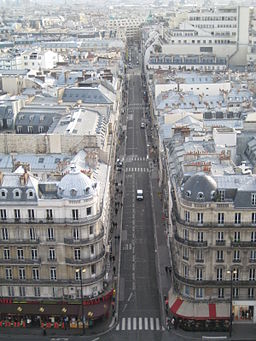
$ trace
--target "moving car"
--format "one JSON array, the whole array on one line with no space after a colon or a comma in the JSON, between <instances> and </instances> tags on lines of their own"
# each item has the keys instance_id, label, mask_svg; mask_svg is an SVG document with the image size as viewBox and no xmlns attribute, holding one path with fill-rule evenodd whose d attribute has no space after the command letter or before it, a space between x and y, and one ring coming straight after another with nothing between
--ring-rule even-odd
<instances>
[{"instance_id":1,"label":"moving car","mask_svg":"<svg viewBox=\"0 0 256 341\"><path fill-rule=\"evenodd\" d=\"M139 189L137 190L136 199L140 201L144 199L143 190Z\"/></svg>"}]
</instances>

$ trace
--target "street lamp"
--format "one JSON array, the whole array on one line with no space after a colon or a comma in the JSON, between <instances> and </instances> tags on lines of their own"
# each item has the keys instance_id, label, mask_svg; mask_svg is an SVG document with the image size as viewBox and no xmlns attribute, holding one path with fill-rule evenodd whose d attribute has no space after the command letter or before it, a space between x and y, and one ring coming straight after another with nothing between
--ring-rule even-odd
<instances>
[{"instance_id":1,"label":"street lamp","mask_svg":"<svg viewBox=\"0 0 256 341\"><path fill-rule=\"evenodd\" d=\"M83 335L85 334L85 326L84 313L83 296L83 288L82 273L85 273L86 271L86 269L82 269L81 267L77 269L76 268L76 273L79 273L80 274L79 278L80 276L81 293L81 303L82 313L82 317Z\"/></svg>"},{"instance_id":2,"label":"street lamp","mask_svg":"<svg viewBox=\"0 0 256 341\"><path fill-rule=\"evenodd\" d=\"M232 270L232 269L227 271L227 274L230 274L230 280L231 284L230 289L230 319L229 334L230 339L232 335L232 323L233 319L232 308L233 290L233 274L236 274L237 272L236 270Z\"/></svg>"}]
</instances>

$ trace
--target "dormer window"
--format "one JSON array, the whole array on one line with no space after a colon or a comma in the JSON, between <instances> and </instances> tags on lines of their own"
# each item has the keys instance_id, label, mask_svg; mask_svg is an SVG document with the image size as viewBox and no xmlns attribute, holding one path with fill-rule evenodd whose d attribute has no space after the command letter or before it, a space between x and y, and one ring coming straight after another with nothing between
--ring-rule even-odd
<instances>
[{"instance_id":1,"label":"dormer window","mask_svg":"<svg viewBox=\"0 0 256 341\"><path fill-rule=\"evenodd\" d=\"M6 198L7 196L7 190L6 189L2 189L0 193L1 193L1 198Z\"/></svg>"},{"instance_id":2,"label":"dormer window","mask_svg":"<svg viewBox=\"0 0 256 341\"><path fill-rule=\"evenodd\" d=\"M29 199L35 198L34 197L34 191L32 190L27 190L26 192L28 200Z\"/></svg>"},{"instance_id":3,"label":"dormer window","mask_svg":"<svg viewBox=\"0 0 256 341\"><path fill-rule=\"evenodd\" d=\"M85 194L89 194L90 188L91 187L86 187L85 192Z\"/></svg>"},{"instance_id":4,"label":"dormer window","mask_svg":"<svg viewBox=\"0 0 256 341\"><path fill-rule=\"evenodd\" d=\"M191 191L189 190L187 190L185 194L185 195L187 198L191 197Z\"/></svg>"},{"instance_id":5,"label":"dormer window","mask_svg":"<svg viewBox=\"0 0 256 341\"><path fill-rule=\"evenodd\" d=\"M197 197L198 200L203 200L205 197L203 192L198 192Z\"/></svg>"},{"instance_id":6,"label":"dormer window","mask_svg":"<svg viewBox=\"0 0 256 341\"><path fill-rule=\"evenodd\" d=\"M15 189L13 192L13 198L15 199L19 199L21 196L21 191L19 189Z\"/></svg>"},{"instance_id":7,"label":"dormer window","mask_svg":"<svg viewBox=\"0 0 256 341\"><path fill-rule=\"evenodd\" d=\"M73 188L72 190L71 188L70 194L73 198L74 197L77 195L77 190Z\"/></svg>"}]
</instances>

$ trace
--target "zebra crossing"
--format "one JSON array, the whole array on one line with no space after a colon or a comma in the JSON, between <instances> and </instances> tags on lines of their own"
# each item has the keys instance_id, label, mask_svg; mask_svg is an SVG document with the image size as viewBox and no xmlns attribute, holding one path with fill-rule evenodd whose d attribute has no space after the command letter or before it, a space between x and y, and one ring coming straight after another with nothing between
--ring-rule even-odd
<instances>
[{"instance_id":1,"label":"zebra crossing","mask_svg":"<svg viewBox=\"0 0 256 341\"><path fill-rule=\"evenodd\" d=\"M136 331L134 330L154 331L152 330L158 331L162 330L162 327L160 326L160 322L159 318L149 317L125 317L120 320L120 321L116 327L116 331Z\"/></svg>"},{"instance_id":2,"label":"zebra crossing","mask_svg":"<svg viewBox=\"0 0 256 341\"><path fill-rule=\"evenodd\" d=\"M147 173L149 172L149 168L145 167L147 168L143 167L126 167L125 170L127 172L133 172L131 173L136 172L142 172Z\"/></svg>"},{"instance_id":3,"label":"zebra crossing","mask_svg":"<svg viewBox=\"0 0 256 341\"><path fill-rule=\"evenodd\" d=\"M126 156L126 162L139 161L147 161L147 157L142 157L130 155L128 156Z\"/></svg>"}]
</instances>

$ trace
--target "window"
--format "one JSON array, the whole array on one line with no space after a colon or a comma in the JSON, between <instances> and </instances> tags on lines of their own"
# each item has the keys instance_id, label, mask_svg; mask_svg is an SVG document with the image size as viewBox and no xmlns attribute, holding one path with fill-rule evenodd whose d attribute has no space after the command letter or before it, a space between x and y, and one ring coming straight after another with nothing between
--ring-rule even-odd
<instances>
[{"instance_id":1,"label":"window","mask_svg":"<svg viewBox=\"0 0 256 341\"><path fill-rule=\"evenodd\" d=\"M33 133L33 127L32 126L28 126L27 129L28 133Z\"/></svg>"},{"instance_id":2,"label":"window","mask_svg":"<svg viewBox=\"0 0 256 341\"><path fill-rule=\"evenodd\" d=\"M234 240L235 242L239 242L240 240L240 231L235 231L234 234Z\"/></svg>"},{"instance_id":3,"label":"window","mask_svg":"<svg viewBox=\"0 0 256 341\"><path fill-rule=\"evenodd\" d=\"M13 193L14 199L20 198L21 197L21 193L20 190L15 190Z\"/></svg>"},{"instance_id":4,"label":"window","mask_svg":"<svg viewBox=\"0 0 256 341\"><path fill-rule=\"evenodd\" d=\"M87 210L87 216L92 214L92 210L91 207L87 207L86 212Z\"/></svg>"},{"instance_id":5,"label":"window","mask_svg":"<svg viewBox=\"0 0 256 341\"><path fill-rule=\"evenodd\" d=\"M39 269L37 268L33 268L32 271L32 276L33 280L39 280L40 276L39 278Z\"/></svg>"},{"instance_id":6,"label":"window","mask_svg":"<svg viewBox=\"0 0 256 341\"><path fill-rule=\"evenodd\" d=\"M24 259L24 252L22 248L18 248L17 251L17 259L22 260Z\"/></svg>"},{"instance_id":7,"label":"window","mask_svg":"<svg viewBox=\"0 0 256 341\"><path fill-rule=\"evenodd\" d=\"M213 48L211 47L200 47L200 52L204 52L211 53L213 52ZM205 39L203 42L206 43Z\"/></svg>"},{"instance_id":8,"label":"window","mask_svg":"<svg viewBox=\"0 0 256 341\"><path fill-rule=\"evenodd\" d=\"M6 228L2 228L2 239L4 240L8 240L9 238L8 233L8 229Z\"/></svg>"},{"instance_id":9,"label":"window","mask_svg":"<svg viewBox=\"0 0 256 341\"><path fill-rule=\"evenodd\" d=\"M218 224L224 224L224 213L218 213Z\"/></svg>"},{"instance_id":10,"label":"window","mask_svg":"<svg viewBox=\"0 0 256 341\"><path fill-rule=\"evenodd\" d=\"M197 213L197 221L199 224L203 224L203 213Z\"/></svg>"},{"instance_id":11,"label":"window","mask_svg":"<svg viewBox=\"0 0 256 341\"><path fill-rule=\"evenodd\" d=\"M184 294L188 296L190 295L190 287L186 285L185 284L184 290Z\"/></svg>"},{"instance_id":12,"label":"window","mask_svg":"<svg viewBox=\"0 0 256 341\"><path fill-rule=\"evenodd\" d=\"M218 268L217 271L217 281L221 281L223 278L223 269L222 268Z\"/></svg>"},{"instance_id":13,"label":"window","mask_svg":"<svg viewBox=\"0 0 256 341\"><path fill-rule=\"evenodd\" d=\"M196 288L196 298L203 298L203 288Z\"/></svg>"},{"instance_id":14,"label":"window","mask_svg":"<svg viewBox=\"0 0 256 341\"><path fill-rule=\"evenodd\" d=\"M237 287L233 288L233 298L238 298L239 294L239 288L235 288Z\"/></svg>"},{"instance_id":15,"label":"window","mask_svg":"<svg viewBox=\"0 0 256 341\"><path fill-rule=\"evenodd\" d=\"M55 250L54 248L50 248L49 251L49 260L55 260L56 259Z\"/></svg>"},{"instance_id":16,"label":"window","mask_svg":"<svg viewBox=\"0 0 256 341\"><path fill-rule=\"evenodd\" d=\"M81 258L81 253L80 248L76 248L75 250L74 248L74 259L76 260L80 260Z\"/></svg>"},{"instance_id":17,"label":"window","mask_svg":"<svg viewBox=\"0 0 256 341\"><path fill-rule=\"evenodd\" d=\"M34 215L34 210L32 209L28 209L28 216L29 220L34 220L35 216Z\"/></svg>"},{"instance_id":18,"label":"window","mask_svg":"<svg viewBox=\"0 0 256 341\"><path fill-rule=\"evenodd\" d=\"M36 297L40 297L40 287L34 287L34 296Z\"/></svg>"},{"instance_id":19,"label":"window","mask_svg":"<svg viewBox=\"0 0 256 341\"><path fill-rule=\"evenodd\" d=\"M185 240L189 240L189 231L186 229L184 229L183 232L183 236Z\"/></svg>"},{"instance_id":20,"label":"window","mask_svg":"<svg viewBox=\"0 0 256 341\"><path fill-rule=\"evenodd\" d=\"M75 271L75 280L78 280L76 281L81 280L81 271Z\"/></svg>"},{"instance_id":21,"label":"window","mask_svg":"<svg viewBox=\"0 0 256 341\"><path fill-rule=\"evenodd\" d=\"M203 272L201 268L196 268L196 280L200 281L201 279L202 281L203 276Z\"/></svg>"},{"instance_id":22,"label":"window","mask_svg":"<svg viewBox=\"0 0 256 341\"><path fill-rule=\"evenodd\" d=\"M2 198L6 198L7 195L7 191L5 190L1 190L1 196Z\"/></svg>"},{"instance_id":23,"label":"window","mask_svg":"<svg viewBox=\"0 0 256 341\"><path fill-rule=\"evenodd\" d=\"M234 256L233 261L236 262L240 261L240 251L238 250L234 250Z\"/></svg>"},{"instance_id":24,"label":"window","mask_svg":"<svg viewBox=\"0 0 256 341\"><path fill-rule=\"evenodd\" d=\"M10 250L7 248L5 248L3 254L3 258L6 260L10 259Z\"/></svg>"},{"instance_id":25,"label":"window","mask_svg":"<svg viewBox=\"0 0 256 341\"><path fill-rule=\"evenodd\" d=\"M92 264L91 267L91 275L95 275L96 273L96 268L95 264Z\"/></svg>"},{"instance_id":26,"label":"window","mask_svg":"<svg viewBox=\"0 0 256 341\"><path fill-rule=\"evenodd\" d=\"M50 279L55 281L57 278L56 272L56 268L51 268L50 271Z\"/></svg>"},{"instance_id":27,"label":"window","mask_svg":"<svg viewBox=\"0 0 256 341\"><path fill-rule=\"evenodd\" d=\"M217 236L217 240L220 241L224 241L224 232L222 231L218 231Z\"/></svg>"},{"instance_id":28,"label":"window","mask_svg":"<svg viewBox=\"0 0 256 341\"><path fill-rule=\"evenodd\" d=\"M253 298L254 296L254 288L248 288L248 296L249 298Z\"/></svg>"},{"instance_id":29,"label":"window","mask_svg":"<svg viewBox=\"0 0 256 341\"><path fill-rule=\"evenodd\" d=\"M235 224L241 224L241 213L235 213Z\"/></svg>"},{"instance_id":30,"label":"window","mask_svg":"<svg viewBox=\"0 0 256 341\"><path fill-rule=\"evenodd\" d=\"M6 268L5 271L6 276L6 280L12 280L12 269L10 268Z\"/></svg>"},{"instance_id":31,"label":"window","mask_svg":"<svg viewBox=\"0 0 256 341\"><path fill-rule=\"evenodd\" d=\"M256 193L252 193L251 196L251 204L252 206L256 206Z\"/></svg>"},{"instance_id":32,"label":"window","mask_svg":"<svg viewBox=\"0 0 256 341\"><path fill-rule=\"evenodd\" d=\"M256 224L256 213L252 213L252 224Z\"/></svg>"},{"instance_id":33,"label":"window","mask_svg":"<svg viewBox=\"0 0 256 341\"><path fill-rule=\"evenodd\" d=\"M184 277L187 278L188 278L189 274L189 267L186 265L184 265L183 269Z\"/></svg>"},{"instance_id":34,"label":"window","mask_svg":"<svg viewBox=\"0 0 256 341\"><path fill-rule=\"evenodd\" d=\"M73 228L73 237L75 240L79 240L79 231L76 227L74 230Z\"/></svg>"},{"instance_id":35,"label":"window","mask_svg":"<svg viewBox=\"0 0 256 341\"><path fill-rule=\"evenodd\" d=\"M94 234L94 226L91 225L89 229L90 229L89 233L90 235Z\"/></svg>"},{"instance_id":36,"label":"window","mask_svg":"<svg viewBox=\"0 0 256 341\"><path fill-rule=\"evenodd\" d=\"M39 126L38 128L38 132L41 133L43 133L44 129L44 127L43 126Z\"/></svg>"},{"instance_id":37,"label":"window","mask_svg":"<svg viewBox=\"0 0 256 341\"><path fill-rule=\"evenodd\" d=\"M189 211L185 211L185 220L186 222L190 222L190 212Z\"/></svg>"},{"instance_id":38,"label":"window","mask_svg":"<svg viewBox=\"0 0 256 341\"><path fill-rule=\"evenodd\" d=\"M255 261L256 261L256 250L251 250L250 255L250 260Z\"/></svg>"},{"instance_id":39,"label":"window","mask_svg":"<svg viewBox=\"0 0 256 341\"><path fill-rule=\"evenodd\" d=\"M94 245L91 245L90 248L91 255L94 255L95 250Z\"/></svg>"},{"instance_id":40,"label":"window","mask_svg":"<svg viewBox=\"0 0 256 341\"><path fill-rule=\"evenodd\" d=\"M52 220L53 218L53 213L52 209L48 209L47 208L46 213L47 220Z\"/></svg>"},{"instance_id":41,"label":"window","mask_svg":"<svg viewBox=\"0 0 256 341\"><path fill-rule=\"evenodd\" d=\"M0 214L1 220L6 220L7 218L6 209L0 209Z\"/></svg>"},{"instance_id":42,"label":"window","mask_svg":"<svg viewBox=\"0 0 256 341\"><path fill-rule=\"evenodd\" d=\"M183 259L188 260L189 258L189 249L187 247L183 247Z\"/></svg>"},{"instance_id":43,"label":"window","mask_svg":"<svg viewBox=\"0 0 256 341\"><path fill-rule=\"evenodd\" d=\"M15 220L20 220L20 209L14 209L14 216Z\"/></svg>"},{"instance_id":44,"label":"window","mask_svg":"<svg viewBox=\"0 0 256 341\"><path fill-rule=\"evenodd\" d=\"M237 268L235 269L233 269L233 280L238 281L239 279L239 269Z\"/></svg>"},{"instance_id":45,"label":"window","mask_svg":"<svg viewBox=\"0 0 256 341\"><path fill-rule=\"evenodd\" d=\"M255 279L256 269L254 268L250 268L249 271L249 280L251 281L255 281Z\"/></svg>"},{"instance_id":46,"label":"window","mask_svg":"<svg viewBox=\"0 0 256 341\"><path fill-rule=\"evenodd\" d=\"M79 215L78 214L78 209L73 209L72 212L72 219L74 220L78 220Z\"/></svg>"},{"instance_id":47,"label":"window","mask_svg":"<svg viewBox=\"0 0 256 341\"><path fill-rule=\"evenodd\" d=\"M198 242L203 242L204 238L203 232L199 231L201 232L198 232Z\"/></svg>"},{"instance_id":48,"label":"window","mask_svg":"<svg viewBox=\"0 0 256 341\"><path fill-rule=\"evenodd\" d=\"M224 288L218 288L218 298L224 298Z\"/></svg>"},{"instance_id":49,"label":"window","mask_svg":"<svg viewBox=\"0 0 256 341\"><path fill-rule=\"evenodd\" d=\"M24 286L20 286L19 289L19 296L21 297L25 297L26 295L26 288Z\"/></svg>"},{"instance_id":50,"label":"window","mask_svg":"<svg viewBox=\"0 0 256 341\"><path fill-rule=\"evenodd\" d=\"M251 242L256 242L256 231L252 231L254 232L251 232Z\"/></svg>"},{"instance_id":51,"label":"window","mask_svg":"<svg viewBox=\"0 0 256 341\"><path fill-rule=\"evenodd\" d=\"M196 252L196 261L203 261L203 250L201 249L197 249Z\"/></svg>"},{"instance_id":52,"label":"window","mask_svg":"<svg viewBox=\"0 0 256 341\"><path fill-rule=\"evenodd\" d=\"M51 226L51 228L48 228L48 240L54 240L54 230Z\"/></svg>"},{"instance_id":53,"label":"window","mask_svg":"<svg viewBox=\"0 0 256 341\"><path fill-rule=\"evenodd\" d=\"M8 296L13 297L14 295L14 287L12 286L8 286Z\"/></svg>"},{"instance_id":54,"label":"window","mask_svg":"<svg viewBox=\"0 0 256 341\"><path fill-rule=\"evenodd\" d=\"M225 190L219 190L218 192L219 196L219 200L222 202L225 201Z\"/></svg>"},{"instance_id":55,"label":"window","mask_svg":"<svg viewBox=\"0 0 256 341\"><path fill-rule=\"evenodd\" d=\"M35 240L36 239L35 234L35 229L34 228L30 228L29 231L30 240Z\"/></svg>"},{"instance_id":56,"label":"window","mask_svg":"<svg viewBox=\"0 0 256 341\"><path fill-rule=\"evenodd\" d=\"M216 260L219 261L217 262L224 261L223 252L223 250L217 250L216 256Z\"/></svg>"},{"instance_id":57,"label":"window","mask_svg":"<svg viewBox=\"0 0 256 341\"><path fill-rule=\"evenodd\" d=\"M26 276L25 275L25 268L19 268L19 279L21 280L25 280Z\"/></svg>"},{"instance_id":58,"label":"window","mask_svg":"<svg viewBox=\"0 0 256 341\"><path fill-rule=\"evenodd\" d=\"M34 249L31 249L31 259L33 260L37 260L38 256L38 250L36 248L32 248Z\"/></svg>"}]
</instances>

